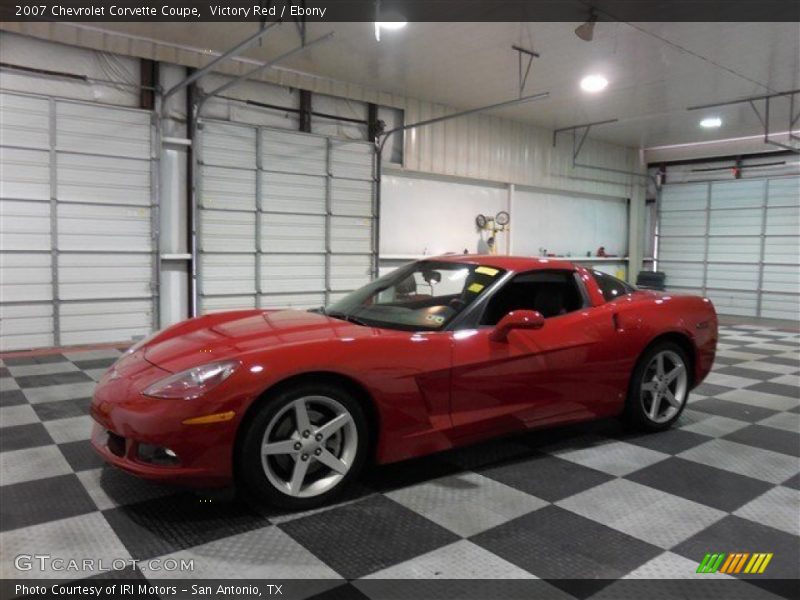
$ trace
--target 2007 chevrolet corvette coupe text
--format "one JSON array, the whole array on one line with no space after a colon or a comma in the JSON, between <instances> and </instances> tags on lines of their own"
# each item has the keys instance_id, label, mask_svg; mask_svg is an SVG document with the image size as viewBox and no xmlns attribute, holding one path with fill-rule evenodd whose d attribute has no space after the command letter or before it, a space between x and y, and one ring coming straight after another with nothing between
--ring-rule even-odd
<instances>
[{"instance_id":1,"label":"2007 chevrolet corvette coupe text","mask_svg":"<svg viewBox=\"0 0 800 600\"><path fill-rule=\"evenodd\" d=\"M291 508L307 508L329 500L354 478L367 460L385 463L416 457L516 431L619 415L640 428L655 431L669 427L681 414L691 388L700 383L712 368L717 342L717 319L712 303L703 298L638 290L608 275L555 259L465 255L440 257L408 264L323 308L311 310L246 310L206 315L174 325L129 349L99 382L92 405L94 447L109 463L145 478L204 486L228 485L234 480L263 500Z\"/></svg>"}]
</instances>

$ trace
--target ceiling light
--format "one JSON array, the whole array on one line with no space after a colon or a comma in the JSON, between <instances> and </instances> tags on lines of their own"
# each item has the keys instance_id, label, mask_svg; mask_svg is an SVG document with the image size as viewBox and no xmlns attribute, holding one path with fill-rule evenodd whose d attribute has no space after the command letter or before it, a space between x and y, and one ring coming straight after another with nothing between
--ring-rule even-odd
<instances>
[{"instance_id":1,"label":"ceiling light","mask_svg":"<svg viewBox=\"0 0 800 600\"><path fill-rule=\"evenodd\" d=\"M607 87L608 81L604 76L595 74L596 75L589 75L583 78L580 83L580 87L587 92L593 93L601 91Z\"/></svg>"},{"instance_id":2,"label":"ceiling light","mask_svg":"<svg viewBox=\"0 0 800 600\"><path fill-rule=\"evenodd\" d=\"M377 21L374 23L375 27L375 36L377 41L380 41L380 32L383 28L383 30L392 31L396 31L404 28L407 24L407 22L403 20L396 20L392 21L387 21L381 22Z\"/></svg>"},{"instance_id":3,"label":"ceiling light","mask_svg":"<svg viewBox=\"0 0 800 600\"><path fill-rule=\"evenodd\" d=\"M592 9L589 19L583 24L577 27L574 31L576 36L582 40L587 42L592 41L594 32L595 24L597 20L597 14Z\"/></svg>"},{"instance_id":4,"label":"ceiling light","mask_svg":"<svg viewBox=\"0 0 800 600\"><path fill-rule=\"evenodd\" d=\"M709 117L700 121L700 126L704 128L717 128L721 126L722 122L721 118L717 117Z\"/></svg>"}]
</instances>

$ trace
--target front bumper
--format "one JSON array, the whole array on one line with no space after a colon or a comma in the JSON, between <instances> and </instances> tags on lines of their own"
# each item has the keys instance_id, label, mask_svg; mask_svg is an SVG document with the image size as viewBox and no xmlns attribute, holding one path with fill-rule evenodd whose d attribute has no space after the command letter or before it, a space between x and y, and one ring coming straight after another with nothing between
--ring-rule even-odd
<instances>
[{"instance_id":1,"label":"front bumper","mask_svg":"<svg viewBox=\"0 0 800 600\"><path fill-rule=\"evenodd\" d=\"M92 446L106 462L132 474L150 480L201 487L225 486L232 482L233 446L240 415L229 421L186 426L185 420L209 414L231 410L231 399L170 400L151 398L142 395L141 390L170 373L148 363L138 353L127 357L98 382L90 411L94 422L91 440ZM143 457L142 449L146 445L170 449L176 456L175 464L155 464Z\"/></svg>"}]
</instances>

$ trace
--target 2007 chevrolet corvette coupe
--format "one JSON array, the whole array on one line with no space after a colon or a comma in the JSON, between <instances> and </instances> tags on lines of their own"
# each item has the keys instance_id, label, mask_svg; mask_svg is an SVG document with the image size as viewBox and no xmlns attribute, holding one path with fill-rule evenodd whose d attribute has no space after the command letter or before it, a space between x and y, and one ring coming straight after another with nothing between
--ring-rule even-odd
<instances>
[{"instance_id":1,"label":"2007 chevrolet corvette coupe","mask_svg":"<svg viewBox=\"0 0 800 600\"><path fill-rule=\"evenodd\" d=\"M717 340L717 317L708 299L638 290L608 275L556 259L464 255L439 257L408 264L323 308L311 310L246 310L208 315L179 323L131 347L99 382L92 405L94 447L109 463L145 478L204 486L226 485L236 481L263 500L291 508L307 508L329 500L354 478L367 460L384 463L417 457L510 432L619 415L640 428L655 431L669 427L681 414L691 388L702 382L713 364Z\"/></svg>"}]
</instances>

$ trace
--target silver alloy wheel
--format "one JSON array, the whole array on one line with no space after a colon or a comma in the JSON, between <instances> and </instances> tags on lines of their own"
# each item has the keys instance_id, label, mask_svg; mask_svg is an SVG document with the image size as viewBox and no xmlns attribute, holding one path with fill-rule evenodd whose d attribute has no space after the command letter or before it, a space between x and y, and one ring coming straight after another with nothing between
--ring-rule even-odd
<instances>
[{"instance_id":1,"label":"silver alloy wheel","mask_svg":"<svg viewBox=\"0 0 800 600\"><path fill-rule=\"evenodd\" d=\"M670 420L680 410L687 398L688 386L688 375L686 366L681 356L672 350L663 350L655 355L645 369L640 393L643 410L651 422L659 424Z\"/></svg>"},{"instance_id":2,"label":"silver alloy wheel","mask_svg":"<svg viewBox=\"0 0 800 600\"><path fill-rule=\"evenodd\" d=\"M327 396L307 396L295 400L284 407L273 417L266 428L261 445L261 460L264 471L271 484L280 491L290 496L304 498L312 497L325 493L337 485L345 476L355 460L358 446L358 434L353 417L341 403Z\"/></svg>"}]
</instances>

